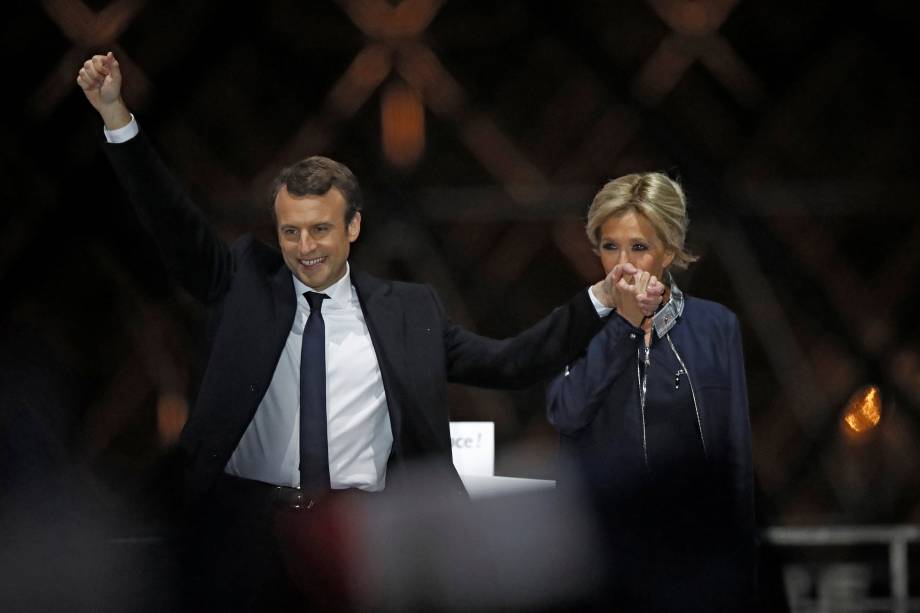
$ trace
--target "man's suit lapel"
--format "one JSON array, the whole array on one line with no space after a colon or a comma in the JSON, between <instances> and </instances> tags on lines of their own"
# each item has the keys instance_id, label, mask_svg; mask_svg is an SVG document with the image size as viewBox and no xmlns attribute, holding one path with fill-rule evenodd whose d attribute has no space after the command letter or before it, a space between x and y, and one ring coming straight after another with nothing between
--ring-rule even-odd
<instances>
[{"instance_id":1,"label":"man's suit lapel","mask_svg":"<svg viewBox=\"0 0 920 613\"><path fill-rule=\"evenodd\" d=\"M351 275L365 318L380 368L394 437L394 451L401 457L401 427L403 416L402 399L406 396L408 383L404 376L407 370L405 341L406 337L405 322L401 301L392 291L391 283L383 281L365 273L352 269Z\"/></svg>"},{"instance_id":2,"label":"man's suit lapel","mask_svg":"<svg viewBox=\"0 0 920 613\"><path fill-rule=\"evenodd\" d=\"M278 348L278 354L283 346L291 329L296 309L296 301L291 271L282 263L278 270L269 278L269 282L274 300L274 317L271 332L271 348Z\"/></svg>"}]
</instances>

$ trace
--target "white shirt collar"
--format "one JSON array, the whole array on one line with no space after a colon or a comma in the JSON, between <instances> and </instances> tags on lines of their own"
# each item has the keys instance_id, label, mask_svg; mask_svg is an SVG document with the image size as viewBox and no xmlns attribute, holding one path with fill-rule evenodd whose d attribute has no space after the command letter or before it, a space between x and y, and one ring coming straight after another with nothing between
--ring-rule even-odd
<instances>
[{"instance_id":1,"label":"white shirt collar","mask_svg":"<svg viewBox=\"0 0 920 613\"><path fill-rule=\"evenodd\" d=\"M352 285L350 279L350 265L346 260L346 270L343 277L320 293L326 294L329 298L326 304L323 308L343 308L349 304L352 298ZM298 304L306 305L306 300L303 293L310 291L318 291L302 283L292 272L292 276Z\"/></svg>"}]
</instances>

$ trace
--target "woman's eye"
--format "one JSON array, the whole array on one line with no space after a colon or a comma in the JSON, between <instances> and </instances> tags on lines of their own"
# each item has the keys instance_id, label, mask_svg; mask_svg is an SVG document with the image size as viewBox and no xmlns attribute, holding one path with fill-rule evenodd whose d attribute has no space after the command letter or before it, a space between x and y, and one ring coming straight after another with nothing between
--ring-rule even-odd
<instances>
[{"instance_id":1,"label":"woman's eye","mask_svg":"<svg viewBox=\"0 0 920 613\"><path fill-rule=\"evenodd\" d=\"M633 245L633 250L636 251L646 251L648 248L648 246L640 243L638 244Z\"/></svg>"},{"instance_id":2,"label":"woman's eye","mask_svg":"<svg viewBox=\"0 0 920 613\"><path fill-rule=\"evenodd\" d=\"M611 251L616 249L616 245L612 243L605 243L601 245L603 250Z\"/></svg>"}]
</instances>

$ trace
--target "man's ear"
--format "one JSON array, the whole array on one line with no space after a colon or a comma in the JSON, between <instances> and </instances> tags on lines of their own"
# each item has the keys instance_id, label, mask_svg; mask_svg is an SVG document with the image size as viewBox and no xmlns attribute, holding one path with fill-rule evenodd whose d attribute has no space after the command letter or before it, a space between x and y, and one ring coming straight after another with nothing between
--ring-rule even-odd
<instances>
[{"instance_id":1,"label":"man's ear","mask_svg":"<svg viewBox=\"0 0 920 613\"><path fill-rule=\"evenodd\" d=\"M348 235L349 242L354 242L358 237L360 233L361 223L361 215L360 211L355 212L350 222L349 222L346 230Z\"/></svg>"}]
</instances>

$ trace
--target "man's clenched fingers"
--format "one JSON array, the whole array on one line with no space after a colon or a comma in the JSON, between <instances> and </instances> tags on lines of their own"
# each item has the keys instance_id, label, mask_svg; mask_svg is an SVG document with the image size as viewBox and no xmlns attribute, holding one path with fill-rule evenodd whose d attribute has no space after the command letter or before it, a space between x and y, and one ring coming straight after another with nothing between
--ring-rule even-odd
<instances>
[{"instance_id":1,"label":"man's clenched fingers","mask_svg":"<svg viewBox=\"0 0 920 613\"><path fill-rule=\"evenodd\" d=\"M92 60L87 60L83 65L81 71L91 83L99 82L100 84L104 79L105 75L98 70Z\"/></svg>"},{"instance_id":2,"label":"man's clenched fingers","mask_svg":"<svg viewBox=\"0 0 920 613\"><path fill-rule=\"evenodd\" d=\"M109 74L111 70L111 62L106 61L107 57L108 56L96 55L90 59L91 64L98 74L104 76Z\"/></svg>"},{"instance_id":3,"label":"man's clenched fingers","mask_svg":"<svg viewBox=\"0 0 920 613\"><path fill-rule=\"evenodd\" d=\"M620 290L627 293L634 293L634 286L629 283L625 278L620 278L614 285Z\"/></svg>"},{"instance_id":4,"label":"man's clenched fingers","mask_svg":"<svg viewBox=\"0 0 920 613\"><path fill-rule=\"evenodd\" d=\"M98 88L102 83L102 79L95 79L90 76L85 68L81 68L78 74L77 83L84 89L91 89Z\"/></svg>"}]
</instances>

